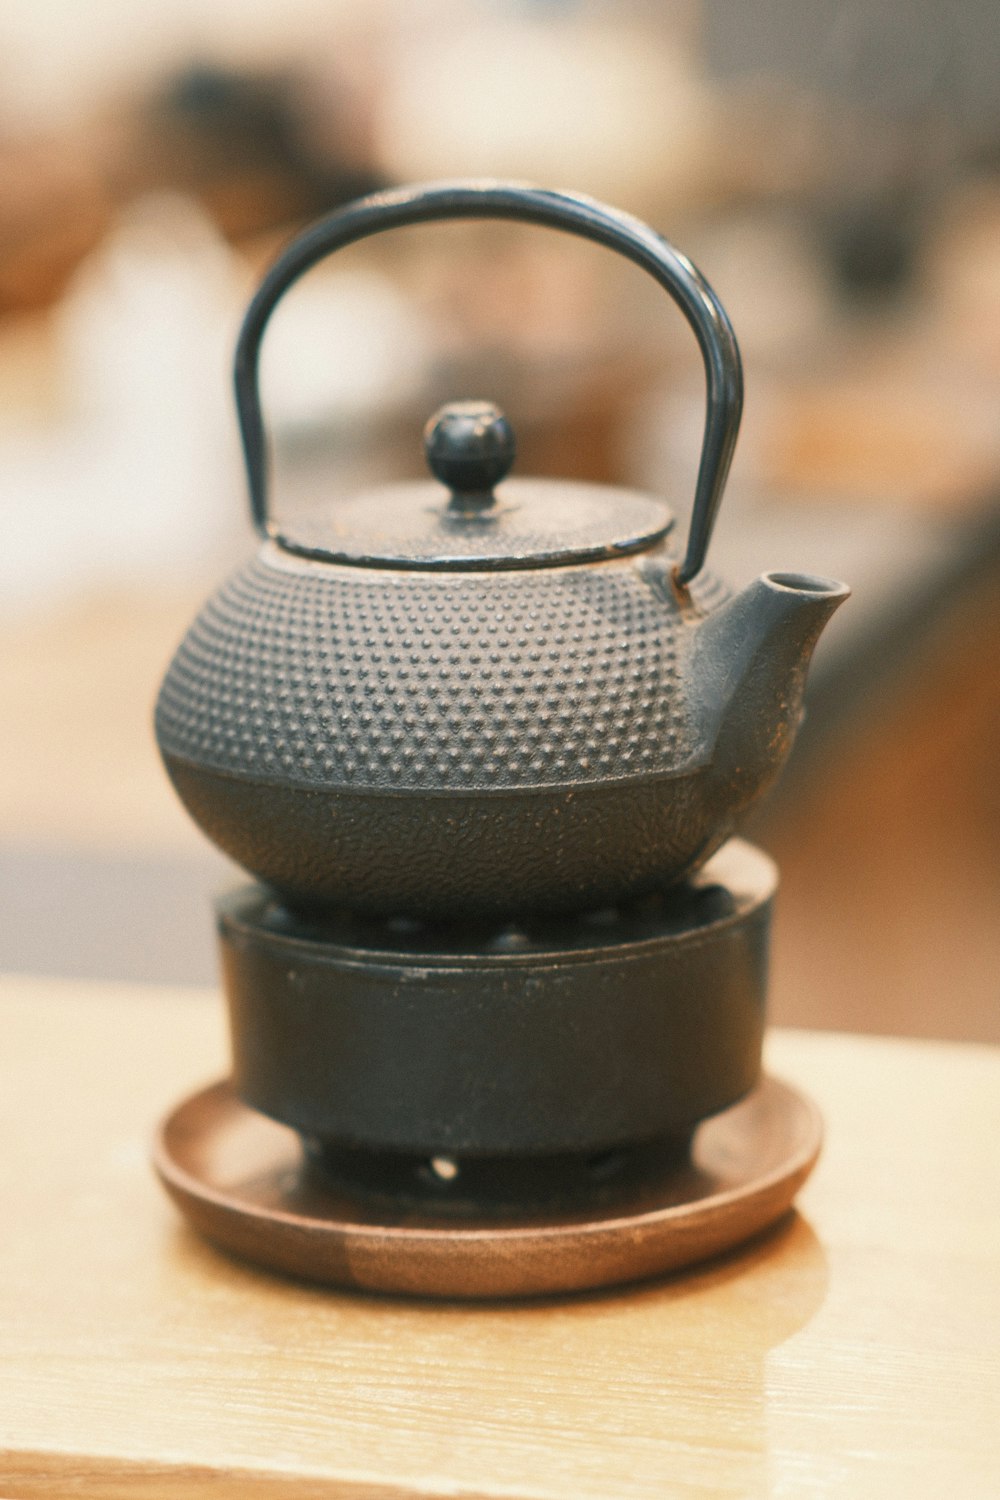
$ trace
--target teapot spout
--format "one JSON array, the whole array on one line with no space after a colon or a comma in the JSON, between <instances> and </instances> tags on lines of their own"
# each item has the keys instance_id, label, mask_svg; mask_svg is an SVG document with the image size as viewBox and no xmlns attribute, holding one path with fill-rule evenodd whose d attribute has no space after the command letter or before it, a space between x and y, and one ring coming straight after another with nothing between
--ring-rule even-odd
<instances>
[{"instance_id":1,"label":"teapot spout","mask_svg":"<svg viewBox=\"0 0 1000 1500\"><path fill-rule=\"evenodd\" d=\"M812 575L780 572L763 575L699 624L696 649L697 679L705 739L715 749L712 757L716 772L727 779L733 804L744 807L766 788L775 777L790 748L801 717L807 670L817 641L829 618L851 592L845 584Z\"/></svg>"}]
</instances>

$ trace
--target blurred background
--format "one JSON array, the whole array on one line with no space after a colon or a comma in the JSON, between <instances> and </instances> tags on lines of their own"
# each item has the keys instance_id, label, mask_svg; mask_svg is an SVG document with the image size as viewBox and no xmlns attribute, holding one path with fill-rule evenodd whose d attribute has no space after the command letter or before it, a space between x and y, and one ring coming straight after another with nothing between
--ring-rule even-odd
<instances>
[{"instance_id":1,"label":"blurred background","mask_svg":"<svg viewBox=\"0 0 1000 1500\"><path fill-rule=\"evenodd\" d=\"M268 259L302 223L376 186L443 176L506 176L589 192L652 222L697 262L728 307L744 352L748 394L743 431L709 563L739 584L766 567L843 576L856 590L818 650L808 716L792 765L749 831L782 862L771 1013L779 1023L1000 1041L1000 17L994 0L381 0L6 0L0 15L0 703L0 969L86 977L211 982L215 965L208 895L232 875L181 812L155 756L151 704L170 655L204 597L253 547L230 399L229 361L242 309ZM312 273L284 302L265 345L264 391L275 444L275 494L282 514L382 478L420 474L422 424L443 399L496 398L519 432L520 471L594 479L661 491L683 516L693 488L705 402L699 354L679 313L638 270L594 247L538 230L494 225L424 226L353 248Z\"/></svg>"}]
</instances>

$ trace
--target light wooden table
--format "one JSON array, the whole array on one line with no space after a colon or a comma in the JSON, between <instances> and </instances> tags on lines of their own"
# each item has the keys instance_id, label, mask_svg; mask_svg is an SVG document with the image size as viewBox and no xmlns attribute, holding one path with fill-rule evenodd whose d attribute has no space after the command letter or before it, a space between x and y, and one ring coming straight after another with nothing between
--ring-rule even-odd
<instances>
[{"instance_id":1,"label":"light wooden table","mask_svg":"<svg viewBox=\"0 0 1000 1500\"><path fill-rule=\"evenodd\" d=\"M217 1255L184 1228L146 1165L153 1122L182 1091L224 1070L221 1004L205 993L7 980L0 989L0 1493L5 1497L369 1497L664 1497L753 1496L976 1500L1000 1494L1000 1051L963 1046L784 1032L770 1037L771 1067L812 1091L828 1117L828 1148L794 1218L757 1246L694 1274L617 1293L536 1305L444 1306L335 1294L269 1278Z\"/></svg>"}]
</instances>

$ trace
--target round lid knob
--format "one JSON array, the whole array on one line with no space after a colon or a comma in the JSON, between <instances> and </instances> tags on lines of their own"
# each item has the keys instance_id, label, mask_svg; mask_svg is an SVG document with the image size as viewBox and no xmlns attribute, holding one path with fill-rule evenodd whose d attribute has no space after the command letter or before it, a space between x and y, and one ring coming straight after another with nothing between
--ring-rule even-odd
<instances>
[{"instance_id":1,"label":"round lid knob","mask_svg":"<svg viewBox=\"0 0 1000 1500\"><path fill-rule=\"evenodd\" d=\"M427 423L424 433L425 456L433 475L452 492L451 506L452 510L479 510L494 504L493 488L509 473L516 455L516 440L511 424L497 405L484 401L464 401L445 405Z\"/></svg>"}]
</instances>

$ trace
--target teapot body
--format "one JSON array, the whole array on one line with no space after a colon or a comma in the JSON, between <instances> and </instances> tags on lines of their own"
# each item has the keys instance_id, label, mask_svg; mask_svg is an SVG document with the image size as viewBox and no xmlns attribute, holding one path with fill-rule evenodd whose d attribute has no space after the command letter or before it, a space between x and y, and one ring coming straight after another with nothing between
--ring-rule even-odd
<instances>
[{"instance_id":1,"label":"teapot body","mask_svg":"<svg viewBox=\"0 0 1000 1500\"><path fill-rule=\"evenodd\" d=\"M742 809L712 773L712 756L691 663L699 620L726 597L726 588L703 570L683 609L670 582L672 562L664 547L605 562L539 569L440 573L345 566L297 557L268 542L206 605L183 642L166 676L157 708L157 734L169 773L189 812L221 849L292 902L435 920L580 910L616 904L675 881L725 841Z\"/></svg>"}]
</instances>

